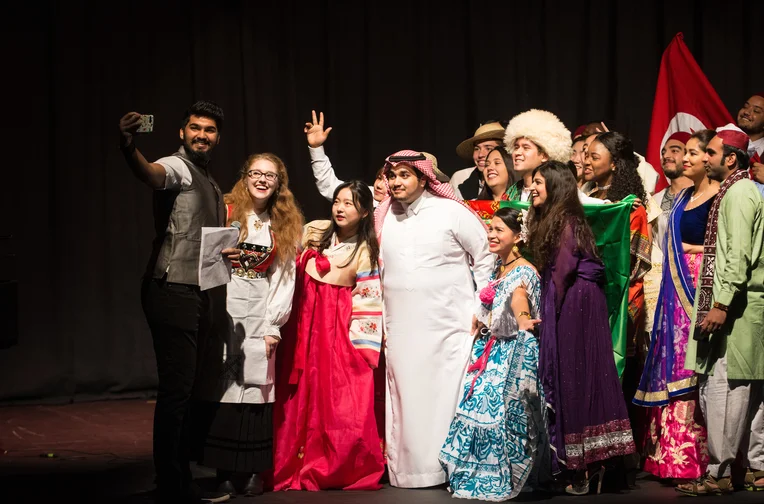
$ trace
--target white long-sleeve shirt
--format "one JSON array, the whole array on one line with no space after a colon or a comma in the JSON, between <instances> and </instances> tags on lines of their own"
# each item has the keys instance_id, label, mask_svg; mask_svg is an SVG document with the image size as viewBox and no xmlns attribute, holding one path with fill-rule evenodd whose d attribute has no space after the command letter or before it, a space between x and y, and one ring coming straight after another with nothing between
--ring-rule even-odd
<instances>
[{"instance_id":1,"label":"white long-sleeve shirt","mask_svg":"<svg viewBox=\"0 0 764 504\"><path fill-rule=\"evenodd\" d=\"M329 201L333 201L335 189L345 182L337 177L329 158L325 153L323 146L315 148L309 147L309 151L311 159L311 164L316 184L320 194ZM374 190L373 186L369 186L370 191L374 194ZM374 208L378 203L374 199Z\"/></svg>"}]
</instances>

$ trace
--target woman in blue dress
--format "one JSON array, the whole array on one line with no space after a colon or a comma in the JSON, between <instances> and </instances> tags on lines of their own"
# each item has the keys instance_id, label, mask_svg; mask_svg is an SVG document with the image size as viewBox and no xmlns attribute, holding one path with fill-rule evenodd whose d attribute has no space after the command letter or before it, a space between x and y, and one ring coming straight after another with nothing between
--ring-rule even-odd
<instances>
[{"instance_id":1,"label":"woman in blue dress","mask_svg":"<svg viewBox=\"0 0 764 504\"><path fill-rule=\"evenodd\" d=\"M501 501L513 498L523 489L535 464L537 454L544 452L547 445L544 401L537 370L539 350L533 328L539 321L540 281L536 269L521 256L518 246L526 239L522 212L502 207L495 214L489 227L489 249L498 256L497 265L489 283L481 292L473 323L473 333L476 337L470 362L463 384L463 394L439 457L440 462L448 476L449 485L454 497L492 501Z\"/></svg>"}]
</instances>

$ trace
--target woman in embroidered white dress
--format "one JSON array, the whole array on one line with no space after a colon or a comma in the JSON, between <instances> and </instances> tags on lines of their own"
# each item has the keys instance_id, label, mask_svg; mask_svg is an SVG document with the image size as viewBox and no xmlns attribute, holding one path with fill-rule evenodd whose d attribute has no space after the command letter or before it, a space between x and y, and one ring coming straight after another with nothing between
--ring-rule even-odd
<instances>
[{"instance_id":1,"label":"woman in embroidered white dress","mask_svg":"<svg viewBox=\"0 0 764 504\"><path fill-rule=\"evenodd\" d=\"M340 184L335 190L331 221L314 221L306 225L303 241L304 250L297 263L298 275L293 314L285 331L286 336L277 361L278 388L275 407L274 490L319 490L333 488L352 490L372 490L380 488L379 482L384 470L382 447L375 420L373 370L378 365L382 331L382 303L378 264L378 245L374 231L372 194L360 180Z\"/></svg>"},{"instance_id":2,"label":"woman in embroidered white dress","mask_svg":"<svg viewBox=\"0 0 764 504\"><path fill-rule=\"evenodd\" d=\"M476 336L471 360L464 381L463 394L439 458L448 478L453 497L494 501L501 501L513 498L521 491L534 467L537 456L547 445L543 395L537 372L539 350L537 341L532 331L539 320L540 279L534 267L522 257L517 246L525 239L522 213L514 209L500 208L495 214L489 227L489 249L498 256L497 266L488 285L481 292L472 331Z\"/></svg>"},{"instance_id":3,"label":"woman in embroidered white dress","mask_svg":"<svg viewBox=\"0 0 764 504\"><path fill-rule=\"evenodd\" d=\"M242 223L238 260L233 262L232 280L227 287L227 313L222 354L212 355L210 361L203 364L201 369L207 389L200 393L208 402L209 425L205 430L203 450L199 462L203 465L216 468L220 491L249 495L262 493L263 482L258 474L272 469L273 444L272 404L275 399L275 351L280 339L280 328L289 319L295 283L295 260L303 223L302 215L288 186L288 176L283 161L271 153L251 155L244 164L238 180L230 193L225 195L228 225L235 221Z\"/></svg>"}]
</instances>

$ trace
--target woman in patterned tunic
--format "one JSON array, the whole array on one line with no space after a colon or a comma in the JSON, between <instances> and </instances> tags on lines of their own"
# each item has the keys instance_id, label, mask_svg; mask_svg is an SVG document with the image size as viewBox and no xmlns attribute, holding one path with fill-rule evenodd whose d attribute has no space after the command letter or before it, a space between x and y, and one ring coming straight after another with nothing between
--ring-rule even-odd
<instances>
[{"instance_id":1,"label":"woman in patterned tunic","mask_svg":"<svg viewBox=\"0 0 764 504\"><path fill-rule=\"evenodd\" d=\"M502 208L495 212L488 233L490 251L498 255L497 267L489 283L481 292L473 324L473 333L476 337L470 362L463 385L463 394L439 458L448 478L454 497L492 501L501 501L513 498L521 491L530 474L541 443L546 437L542 391L537 372L538 356L538 343L532 331L538 320L540 281L535 268L522 257L517 246L525 240L522 213L514 209Z\"/></svg>"}]
</instances>

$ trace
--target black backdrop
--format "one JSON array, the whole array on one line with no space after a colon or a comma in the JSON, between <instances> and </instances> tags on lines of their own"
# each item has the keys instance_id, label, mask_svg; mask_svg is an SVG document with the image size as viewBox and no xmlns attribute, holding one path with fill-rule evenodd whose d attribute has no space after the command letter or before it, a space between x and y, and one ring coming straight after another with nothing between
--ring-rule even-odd
<instances>
[{"instance_id":1,"label":"black backdrop","mask_svg":"<svg viewBox=\"0 0 764 504\"><path fill-rule=\"evenodd\" d=\"M329 208L314 188L302 126L313 108L325 111L333 131L326 146L340 177L370 180L386 155L405 147L435 153L446 173L466 166L453 151L486 118L507 118L531 107L551 109L571 128L593 118L609 118L609 126L631 135L638 149L644 152L660 56L672 37L679 31L733 115L750 93L764 87L760 41L764 2L620 1L609 0L342 2L336 1L104 2L73 0L11 7L4 20L12 39L4 48L4 82L12 87L4 102L4 176L0 235L14 235L0 244L1 278L19 280L19 345L0 351L0 399L30 401L113 396L150 390L155 384L153 349L139 303L139 281L149 252L152 226L150 191L131 176L117 150L118 117L131 110L155 115L155 133L140 139L139 147L153 160L176 150L179 119L184 109L197 98L216 100L226 111L226 125L213 164L220 186L230 189L240 164L251 153L270 150L286 160L294 191L309 219L325 216Z\"/></svg>"}]
</instances>

